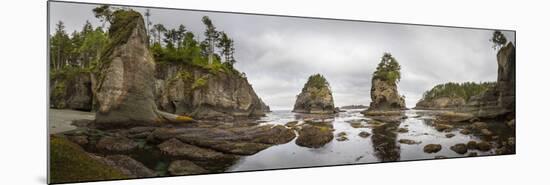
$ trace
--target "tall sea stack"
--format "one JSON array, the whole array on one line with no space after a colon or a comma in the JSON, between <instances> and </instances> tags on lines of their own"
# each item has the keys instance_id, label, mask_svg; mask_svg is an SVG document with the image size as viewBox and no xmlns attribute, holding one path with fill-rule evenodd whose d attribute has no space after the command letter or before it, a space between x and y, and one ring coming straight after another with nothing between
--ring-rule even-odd
<instances>
[{"instance_id":1,"label":"tall sea stack","mask_svg":"<svg viewBox=\"0 0 550 185\"><path fill-rule=\"evenodd\" d=\"M318 114L328 114L336 112L333 98L329 83L321 74L316 74L309 77L301 92L297 97L294 107L293 112L301 113Z\"/></svg>"},{"instance_id":2,"label":"tall sea stack","mask_svg":"<svg viewBox=\"0 0 550 185\"><path fill-rule=\"evenodd\" d=\"M473 97L463 109L468 112L472 112L475 116L485 118L491 118L510 115L512 117L515 113L515 47L510 41L506 46L501 48L497 54L498 72L497 81L495 87L486 91L486 92L481 95Z\"/></svg>"},{"instance_id":3,"label":"tall sea stack","mask_svg":"<svg viewBox=\"0 0 550 185\"><path fill-rule=\"evenodd\" d=\"M371 95L371 102L368 111L390 111L401 110L406 108L404 98L399 95L397 88L397 84L400 79L400 66L396 59L392 57L392 55L386 52L373 75L372 80L370 95Z\"/></svg>"},{"instance_id":4,"label":"tall sea stack","mask_svg":"<svg viewBox=\"0 0 550 185\"><path fill-rule=\"evenodd\" d=\"M113 19L109 31L109 35L111 42L107 47L100 60L100 65L94 83L94 93L97 98L99 108L96 114L96 125L103 127L121 127L133 125L147 125L156 123L162 120L157 110L154 98L154 80L155 64L148 48L148 41L143 19L140 13L132 10L116 10L113 15Z\"/></svg>"}]
</instances>

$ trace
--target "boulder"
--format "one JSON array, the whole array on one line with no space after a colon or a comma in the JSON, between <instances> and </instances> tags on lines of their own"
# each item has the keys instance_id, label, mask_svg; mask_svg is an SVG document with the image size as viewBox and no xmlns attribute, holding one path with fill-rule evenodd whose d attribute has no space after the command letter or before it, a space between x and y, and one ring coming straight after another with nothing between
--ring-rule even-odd
<instances>
[{"instance_id":1,"label":"boulder","mask_svg":"<svg viewBox=\"0 0 550 185\"><path fill-rule=\"evenodd\" d=\"M466 153L468 149L466 145L467 144L459 143L461 144L456 144L450 147L450 149L454 151L459 154L464 154Z\"/></svg>"},{"instance_id":2,"label":"boulder","mask_svg":"<svg viewBox=\"0 0 550 185\"><path fill-rule=\"evenodd\" d=\"M193 160L204 161L220 161L235 160L236 156L226 154L209 149L203 148L188 144L182 142L177 139L173 138L158 145L158 147L162 153L175 158L181 158Z\"/></svg>"},{"instance_id":3,"label":"boulder","mask_svg":"<svg viewBox=\"0 0 550 185\"><path fill-rule=\"evenodd\" d=\"M399 139L398 141L399 143L411 145L416 144L420 144L423 142L419 141L416 141L408 139Z\"/></svg>"},{"instance_id":4,"label":"boulder","mask_svg":"<svg viewBox=\"0 0 550 185\"><path fill-rule=\"evenodd\" d=\"M131 151L137 148L138 144L131 140L125 137L104 136L97 142L96 147L99 150L111 153L126 153Z\"/></svg>"},{"instance_id":5,"label":"boulder","mask_svg":"<svg viewBox=\"0 0 550 185\"><path fill-rule=\"evenodd\" d=\"M208 173L208 171L190 161L186 160L178 160L171 162L168 168L170 175L186 175L201 174Z\"/></svg>"},{"instance_id":6,"label":"boulder","mask_svg":"<svg viewBox=\"0 0 550 185\"><path fill-rule=\"evenodd\" d=\"M365 131L361 131L358 135L363 138L366 138L370 136L371 134L370 133Z\"/></svg>"},{"instance_id":7,"label":"boulder","mask_svg":"<svg viewBox=\"0 0 550 185\"><path fill-rule=\"evenodd\" d=\"M298 132L299 136L296 140L296 144L300 146L311 148L319 148L330 142L334 138L333 133L333 129L328 127L309 125L311 124L304 124Z\"/></svg>"},{"instance_id":8,"label":"boulder","mask_svg":"<svg viewBox=\"0 0 550 185\"><path fill-rule=\"evenodd\" d=\"M478 148L477 143L476 141L470 141L466 144L467 146L467 148L473 150L473 149L477 149Z\"/></svg>"},{"instance_id":9,"label":"boulder","mask_svg":"<svg viewBox=\"0 0 550 185\"><path fill-rule=\"evenodd\" d=\"M477 144L477 149L481 151L489 151L492 147L493 146L489 143L485 141L482 141Z\"/></svg>"},{"instance_id":10,"label":"boulder","mask_svg":"<svg viewBox=\"0 0 550 185\"><path fill-rule=\"evenodd\" d=\"M301 113L318 114L329 114L336 113L336 111L332 94L329 83L321 74L316 74L309 77L308 80L302 89L295 102L293 112Z\"/></svg>"},{"instance_id":11,"label":"boulder","mask_svg":"<svg viewBox=\"0 0 550 185\"><path fill-rule=\"evenodd\" d=\"M112 161L117 168L121 169L122 172L126 175L131 178L135 178L152 177L156 176L156 173L150 169L149 169L141 163L128 156L124 155L110 155L112 156L107 156L105 159Z\"/></svg>"},{"instance_id":12,"label":"boulder","mask_svg":"<svg viewBox=\"0 0 550 185\"><path fill-rule=\"evenodd\" d=\"M429 145L425 145L423 149L425 153L436 153L440 151L442 147L440 144L427 144Z\"/></svg>"}]
</instances>

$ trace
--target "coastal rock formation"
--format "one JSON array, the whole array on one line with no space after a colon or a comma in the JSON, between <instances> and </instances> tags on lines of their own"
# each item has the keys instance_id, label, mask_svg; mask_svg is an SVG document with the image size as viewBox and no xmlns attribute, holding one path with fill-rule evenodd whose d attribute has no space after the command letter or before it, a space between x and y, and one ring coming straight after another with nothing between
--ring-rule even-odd
<instances>
[{"instance_id":1,"label":"coastal rock formation","mask_svg":"<svg viewBox=\"0 0 550 185\"><path fill-rule=\"evenodd\" d=\"M143 19L140 13L130 10L117 10L113 16L114 18L109 30L109 35L111 42L101 58L99 70L94 92L99 104L99 108L96 114L96 125L103 127L108 127L136 125L146 125L159 122L161 118L157 112L157 108L154 99L154 76L155 64L148 48L148 41Z\"/></svg>"},{"instance_id":2,"label":"coastal rock formation","mask_svg":"<svg viewBox=\"0 0 550 185\"><path fill-rule=\"evenodd\" d=\"M260 99L246 79L239 73L235 71L228 72L222 71L215 72L200 67L182 64L159 64L155 75L157 79L156 84L156 103L161 110L180 115L188 115L198 119L225 120L231 120L242 117L257 117L262 116L269 111L269 107Z\"/></svg>"},{"instance_id":3,"label":"coastal rock formation","mask_svg":"<svg viewBox=\"0 0 550 185\"><path fill-rule=\"evenodd\" d=\"M294 107L293 112L301 113L318 114L328 114L335 113L336 111L332 94L329 83L321 74L316 74L309 77L301 92L297 97Z\"/></svg>"},{"instance_id":4,"label":"coastal rock formation","mask_svg":"<svg viewBox=\"0 0 550 185\"><path fill-rule=\"evenodd\" d=\"M500 49L497 55L498 71L497 82L495 87L478 96L473 97L464 108L464 110L474 113L477 117L486 118L492 118L506 115L515 114L515 48L511 42Z\"/></svg>"},{"instance_id":5,"label":"coastal rock formation","mask_svg":"<svg viewBox=\"0 0 550 185\"><path fill-rule=\"evenodd\" d=\"M439 109L437 110L446 109L455 109L465 105L466 101L462 98L456 97L442 97L431 100L421 100L416 104L415 109Z\"/></svg>"},{"instance_id":6,"label":"coastal rock formation","mask_svg":"<svg viewBox=\"0 0 550 185\"><path fill-rule=\"evenodd\" d=\"M50 107L54 108L65 109L65 108L77 110L88 111L92 110L92 105L93 97L91 85L91 74L88 72L65 72L67 73L52 75L50 87Z\"/></svg>"},{"instance_id":7,"label":"coastal rock formation","mask_svg":"<svg viewBox=\"0 0 550 185\"><path fill-rule=\"evenodd\" d=\"M372 83L370 94L371 94L371 101L370 105L368 109L369 111L376 110L400 110L406 108L404 98L398 94L397 85L395 82L388 81L381 79L377 78L373 78Z\"/></svg>"}]
</instances>

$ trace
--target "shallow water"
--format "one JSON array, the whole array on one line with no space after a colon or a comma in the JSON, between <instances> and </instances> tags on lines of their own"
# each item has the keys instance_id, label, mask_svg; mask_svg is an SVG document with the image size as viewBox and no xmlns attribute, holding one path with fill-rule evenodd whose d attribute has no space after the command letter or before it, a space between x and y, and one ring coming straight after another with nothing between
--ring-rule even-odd
<instances>
[{"instance_id":1,"label":"shallow water","mask_svg":"<svg viewBox=\"0 0 550 185\"><path fill-rule=\"evenodd\" d=\"M459 154L449 149L453 145L470 141L480 141L479 137L472 135L463 135L458 132L462 129L456 128L449 132L438 132L431 124L435 111L407 110L405 114L409 117L398 124L398 128L407 128L409 132L396 134L395 130L391 131L368 128L353 128L347 121L364 119L363 125L368 126L367 122L369 119L360 114L361 109L349 109L336 115L333 120L328 120L333 123L335 139L320 148L309 148L296 145L295 140L284 144L274 146L253 155L243 157L226 171L238 171L302 167L382 162L383 161L401 161L425 159L433 159L437 156L454 157L462 157L468 154ZM304 118L301 114L296 114L289 111L273 111L262 119L263 124L284 124L291 121L296 120L303 122ZM441 144L442 148L440 152L429 154L423 152L423 147L428 144ZM346 132L349 140L345 141L336 141L336 135L341 132ZM410 139L416 141L421 141L421 143L410 145L397 142L400 139ZM373 134L365 139L357 135L362 131L366 131ZM476 150L468 150L476 152L480 155L492 155L494 151L483 152ZM456 135L448 139L445 135L451 133ZM375 145L380 147L375 149Z\"/></svg>"}]
</instances>

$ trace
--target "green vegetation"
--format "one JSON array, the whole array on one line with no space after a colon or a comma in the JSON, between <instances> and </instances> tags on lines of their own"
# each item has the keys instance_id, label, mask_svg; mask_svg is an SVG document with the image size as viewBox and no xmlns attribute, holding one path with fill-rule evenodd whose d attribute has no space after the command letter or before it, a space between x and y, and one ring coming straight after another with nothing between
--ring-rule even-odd
<instances>
[{"instance_id":1,"label":"green vegetation","mask_svg":"<svg viewBox=\"0 0 550 185\"><path fill-rule=\"evenodd\" d=\"M128 9L117 9L104 4L93 9L94 15L104 24L94 28L87 20L80 32L76 31L69 35L65 30L65 24L61 21L57 23L55 31L50 37L50 70L52 77L56 75L75 72L97 72L103 66L108 64L107 58L113 51L113 47L122 44L127 41L133 30L143 19L139 12ZM153 24L148 19L146 26L152 25L151 29L146 32L151 53L157 63L169 63L195 66L208 70L213 73L230 73L245 76L232 67L236 62L234 56L235 50L233 41L227 33L217 31L212 21L206 15L202 20L206 28L204 34L206 38L201 41L190 31L184 25L180 25L176 28L168 29L162 24ZM145 16L149 19L151 12L147 11ZM108 24L108 32L103 31Z\"/></svg>"},{"instance_id":2,"label":"green vegetation","mask_svg":"<svg viewBox=\"0 0 550 185\"><path fill-rule=\"evenodd\" d=\"M202 77L201 77L197 79L193 82L192 87L190 88L194 89L192 90L200 88L205 87L206 84L208 80L208 77L206 76Z\"/></svg>"},{"instance_id":3,"label":"green vegetation","mask_svg":"<svg viewBox=\"0 0 550 185\"><path fill-rule=\"evenodd\" d=\"M325 87L330 87L328 81L320 74L314 74L309 77L307 82L302 90L303 91L308 87L314 87L319 89Z\"/></svg>"},{"instance_id":4,"label":"green vegetation","mask_svg":"<svg viewBox=\"0 0 550 185\"><path fill-rule=\"evenodd\" d=\"M500 31L497 30L493 32L493 35L490 41L493 43L493 49L501 48L503 46L507 43L507 40L503 33Z\"/></svg>"},{"instance_id":5,"label":"green vegetation","mask_svg":"<svg viewBox=\"0 0 550 185\"><path fill-rule=\"evenodd\" d=\"M389 53L384 53L384 54L373 75L373 79L379 79L393 83L396 83L400 81L401 76L400 69L400 65L396 59Z\"/></svg>"},{"instance_id":6,"label":"green vegetation","mask_svg":"<svg viewBox=\"0 0 550 185\"><path fill-rule=\"evenodd\" d=\"M448 82L450 83L441 84L437 85L428 91L423 94L423 100L432 100L438 98L444 97L457 98L462 98L467 102L471 97L482 94L482 93L495 86L495 82L490 82L476 83L472 82L456 83Z\"/></svg>"},{"instance_id":7,"label":"green vegetation","mask_svg":"<svg viewBox=\"0 0 550 185\"><path fill-rule=\"evenodd\" d=\"M71 142L64 138L54 136L50 136L50 181L53 183L74 182L85 181L104 180L123 179L128 178L121 171L111 167L93 158L88 154L79 146Z\"/></svg>"}]
</instances>

